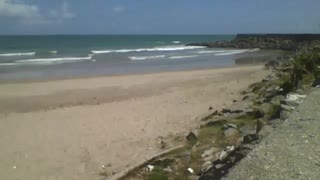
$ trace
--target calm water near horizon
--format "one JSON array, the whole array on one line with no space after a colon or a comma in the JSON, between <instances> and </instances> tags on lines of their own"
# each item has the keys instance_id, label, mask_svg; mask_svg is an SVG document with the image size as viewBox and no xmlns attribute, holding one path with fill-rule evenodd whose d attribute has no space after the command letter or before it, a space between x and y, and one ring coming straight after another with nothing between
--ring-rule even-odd
<instances>
[{"instance_id":1,"label":"calm water near horizon","mask_svg":"<svg viewBox=\"0 0 320 180\"><path fill-rule=\"evenodd\" d=\"M133 73L155 72L181 70L217 67L231 66L236 64L235 60L240 56L248 55L253 56L261 55L260 51L256 49L210 49L203 47L185 46L185 44L196 42L204 42L222 40L230 40L236 37L233 35L60 35L58 36L0 36L0 81L25 80L35 80L57 78L65 78L109 75Z\"/></svg>"}]
</instances>

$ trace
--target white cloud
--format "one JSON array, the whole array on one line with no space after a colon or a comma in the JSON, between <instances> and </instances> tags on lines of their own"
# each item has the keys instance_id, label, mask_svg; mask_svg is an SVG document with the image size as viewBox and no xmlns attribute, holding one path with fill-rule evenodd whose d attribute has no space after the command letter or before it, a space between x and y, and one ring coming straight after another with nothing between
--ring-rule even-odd
<instances>
[{"instance_id":1,"label":"white cloud","mask_svg":"<svg viewBox=\"0 0 320 180\"><path fill-rule=\"evenodd\" d=\"M71 19L75 17L75 14L74 14L69 11L69 7L67 3L65 2L63 2L61 9L61 16L62 18Z\"/></svg>"},{"instance_id":2,"label":"white cloud","mask_svg":"<svg viewBox=\"0 0 320 180\"><path fill-rule=\"evenodd\" d=\"M45 21L39 11L38 7L35 5L33 5L25 4L19 1L11 0L0 0L0 17L5 17L14 19L22 23L31 24L37 23L41 23L44 21Z\"/></svg>"},{"instance_id":3,"label":"white cloud","mask_svg":"<svg viewBox=\"0 0 320 180\"><path fill-rule=\"evenodd\" d=\"M119 13L125 11L125 7L119 6L115 6L117 7L113 7L113 11Z\"/></svg>"},{"instance_id":4,"label":"white cloud","mask_svg":"<svg viewBox=\"0 0 320 180\"><path fill-rule=\"evenodd\" d=\"M66 2L62 3L61 7L58 9L53 9L49 10L47 14L41 12L38 6L37 5L29 4L25 3L20 0L0 0L0 17L4 17L22 24L42 24L56 22L60 22L65 19L71 19L75 17L74 13L70 12L68 4Z\"/></svg>"}]
</instances>

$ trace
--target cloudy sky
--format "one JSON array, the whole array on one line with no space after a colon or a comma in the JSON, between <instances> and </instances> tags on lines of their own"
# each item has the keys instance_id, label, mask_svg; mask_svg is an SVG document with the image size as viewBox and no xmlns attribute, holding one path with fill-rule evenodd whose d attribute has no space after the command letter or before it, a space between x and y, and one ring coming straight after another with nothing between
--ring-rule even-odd
<instances>
[{"instance_id":1,"label":"cloudy sky","mask_svg":"<svg viewBox=\"0 0 320 180\"><path fill-rule=\"evenodd\" d=\"M247 33L302 33L320 33L320 0L0 0L0 34L224 34Z\"/></svg>"}]
</instances>

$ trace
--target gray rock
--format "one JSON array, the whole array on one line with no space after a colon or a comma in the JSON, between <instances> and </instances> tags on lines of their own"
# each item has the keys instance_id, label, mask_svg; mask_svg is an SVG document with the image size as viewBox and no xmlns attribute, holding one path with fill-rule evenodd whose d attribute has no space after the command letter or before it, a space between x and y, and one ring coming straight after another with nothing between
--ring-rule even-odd
<instances>
[{"instance_id":1,"label":"gray rock","mask_svg":"<svg viewBox=\"0 0 320 180\"><path fill-rule=\"evenodd\" d=\"M264 125L258 134L261 138L264 138L273 132L273 130L274 130L272 126L268 125Z\"/></svg>"},{"instance_id":2,"label":"gray rock","mask_svg":"<svg viewBox=\"0 0 320 180\"><path fill-rule=\"evenodd\" d=\"M280 119L283 120L284 120L288 119L290 115L290 111L282 110L284 111L281 111L280 115Z\"/></svg>"},{"instance_id":3,"label":"gray rock","mask_svg":"<svg viewBox=\"0 0 320 180\"><path fill-rule=\"evenodd\" d=\"M229 123L228 123L224 125L224 128L227 129L232 128L237 129L237 125Z\"/></svg>"},{"instance_id":4,"label":"gray rock","mask_svg":"<svg viewBox=\"0 0 320 180\"><path fill-rule=\"evenodd\" d=\"M216 167L214 168L219 169L225 166L225 164L218 164L214 166Z\"/></svg>"},{"instance_id":5,"label":"gray rock","mask_svg":"<svg viewBox=\"0 0 320 180\"><path fill-rule=\"evenodd\" d=\"M252 150L255 148L255 145L251 144L245 144L241 146L243 147L241 148Z\"/></svg>"},{"instance_id":6,"label":"gray rock","mask_svg":"<svg viewBox=\"0 0 320 180\"><path fill-rule=\"evenodd\" d=\"M241 127L240 130L240 131L243 135L254 134L256 133L256 128L248 125L245 125Z\"/></svg>"},{"instance_id":7,"label":"gray rock","mask_svg":"<svg viewBox=\"0 0 320 180\"><path fill-rule=\"evenodd\" d=\"M213 161L217 160L217 157L213 154L208 156L202 159L205 161L209 161L213 162Z\"/></svg>"},{"instance_id":8,"label":"gray rock","mask_svg":"<svg viewBox=\"0 0 320 180\"><path fill-rule=\"evenodd\" d=\"M259 106L259 110L263 115L267 114L273 110L273 105L269 103L263 103L263 104Z\"/></svg>"},{"instance_id":9,"label":"gray rock","mask_svg":"<svg viewBox=\"0 0 320 180\"><path fill-rule=\"evenodd\" d=\"M232 137L238 134L240 132L236 129L230 128L224 131L224 135L227 137Z\"/></svg>"},{"instance_id":10,"label":"gray rock","mask_svg":"<svg viewBox=\"0 0 320 180\"><path fill-rule=\"evenodd\" d=\"M169 172L169 173L173 172L173 171L170 166L167 167L162 170L165 172Z\"/></svg>"},{"instance_id":11,"label":"gray rock","mask_svg":"<svg viewBox=\"0 0 320 180\"><path fill-rule=\"evenodd\" d=\"M257 120L256 129L256 134L258 134L262 129L265 125L264 122L260 121L262 120Z\"/></svg>"},{"instance_id":12,"label":"gray rock","mask_svg":"<svg viewBox=\"0 0 320 180\"><path fill-rule=\"evenodd\" d=\"M209 169L213 167L213 163L211 161L207 161L201 165L201 171L204 172L209 170Z\"/></svg>"},{"instance_id":13,"label":"gray rock","mask_svg":"<svg viewBox=\"0 0 320 180\"><path fill-rule=\"evenodd\" d=\"M283 104L281 104L281 109L287 111L291 111L296 109L294 107Z\"/></svg>"},{"instance_id":14,"label":"gray rock","mask_svg":"<svg viewBox=\"0 0 320 180\"><path fill-rule=\"evenodd\" d=\"M315 87L320 86L320 77L319 77L315 79L312 85L312 87Z\"/></svg>"}]
</instances>

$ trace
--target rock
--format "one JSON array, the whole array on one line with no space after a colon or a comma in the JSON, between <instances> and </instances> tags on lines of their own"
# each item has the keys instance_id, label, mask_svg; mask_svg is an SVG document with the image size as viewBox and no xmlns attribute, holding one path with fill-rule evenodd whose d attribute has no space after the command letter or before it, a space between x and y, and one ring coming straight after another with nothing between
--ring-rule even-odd
<instances>
[{"instance_id":1,"label":"rock","mask_svg":"<svg viewBox=\"0 0 320 180\"><path fill-rule=\"evenodd\" d=\"M235 146L227 146L224 150L217 154L219 160L223 161L229 154L235 150Z\"/></svg>"},{"instance_id":2,"label":"rock","mask_svg":"<svg viewBox=\"0 0 320 180\"><path fill-rule=\"evenodd\" d=\"M256 147L252 144L245 144L241 146L243 147L241 148L246 149L252 150Z\"/></svg>"},{"instance_id":3,"label":"rock","mask_svg":"<svg viewBox=\"0 0 320 180\"><path fill-rule=\"evenodd\" d=\"M231 113L231 110L229 109L224 108L224 110L223 108L221 112L224 113Z\"/></svg>"},{"instance_id":4,"label":"rock","mask_svg":"<svg viewBox=\"0 0 320 180\"><path fill-rule=\"evenodd\" d=\"M288 94L285 100L284 101L286 105L291 106L297 106L303 102L303 101L306 97L306 95L296 94Z\"/></svg>"},{"instance_id":5,"label":"rock","mask_svg":"<svg viewBox=\"0 0 320 180\"><path fill-rule=\"evenodd\" d=\"M259 110L264 116L269 113L273 110L273 105L269 103L263 103L263 104L259 106Z\"/></svg>"},{"instance_id":6,"label":"rock","mask_svg":"<svg viewBox=\"0 0 320 180\"><path fill-rule=\"evenodd\" d=\"M228 123L224 125L224 128L227 129L232 128L237 129L237 125L229 123Z\"/></svg>"},{"instance_id":7,"label":"rock","mask_svg":"<svg viewBox=\"0 0 320 180\"><path fill-rule=\"evenodd\" d=\"M208 157L203 158L204 161L209 161L213 162L213 161L217 160L216 156L212 154L213 155L206 156Z\"/></svg>"},{"instance_id":8,"label":"rock","mask_svg":"<svg viewBox=\"0 0 320 180\"><path fill-rule=\"evenodd\" d=\"M214 168L219 169L225 166L225 164L218 164L214 166L216 167Z\"/></svg>"},{"instance_id":9,"label":"rock","mask_svg":"<svg viewBox=\"0 0 320 180\"><path fill-rule=\"evenodd\" d=\"M265 125L261 120L257 120L256 130L256 134L258 134Z\"/></svg>"},{"instance_id":10,"label":"rock","mask_svg":"<svg viewBox=\"0 0 320 180\"><path fill-rule=\"evenodd\" d=\"M312 85L312 87L319 87L320 85L320 77L319 77L315 79Z\"/></svg>"},{"instance_id":11,"label":"rock","mask_svg":"<svg viewBox=\"0 0 320 180\"><path fill-rule=\"evenodd\" d=\"M264 125L261 130L260 130L258 134L260 137L260 138L264 138L270 134L272 133L273 129L273 127L269 125Z\"/></svg>"},{"instance_id":12,"label":"rock","mask_svg":"<svg viewBox=\"0 0 320 180\"><path fill-rule=\"evenodd\" d=\"M224 119L217 119L219 120L215 120L209 121L206 125L207 127L216 126L221 126L227 123L228 122Z\"/></svg>"},{"instance_id":13,"label":"rock","mask_svg":"<svg viewBox=\"0 0 320 180\"><path fill-rule=\"evenodd\" d=\"M226 151L221 151L218 156L219 158L219 160L223 161L228 155L229 153Z\"/></svg>"},{"instance_id":14,"label":"rock","mask_svg":"<svg viewBox=\"0 0 320 180\"><path fill-rule=\"evenodd\" d=\"M287 111L291 111L296 109L294 107L283 104L281 104L281 109Z\"/></svg>"},{"instance_id":15,"label":"rock","mask_svg":"<svg viewBox=\"0 0 320 180\"><path fill-rule=\"evenodd\" d=\"M248 149L242 149L239 151L235 153L239 155L241 155L239 156L245 157L252 151Z\"/></svg>"},{"instance_id":16,"label":"rock","mask_svg":"<svg viewBox=\"0 0 320 180\"><path fill-rule=\"evenodd\" d=\"M305 91L301 89L298 89L294 91L296 92L296 93L301 95L305 95Z\"/></svg>"},{"instance_id":17,"label":"rock","mask_svg":"<svg viewBox=\"0 0 320 180\"><path fill-rule=\"evenodd\" d=\"M195 133L194 132L190 132L186 137L187 140L192 142L197 141L198 138L197 137Z\"/></svg>"},{"instance_id":18,"label":"rock","mask_svg":"<svg viewBox=\"0 0 320 180\"><path fill-rule=\"evenodd\" d=\"M210 105L209 110L213 110L213 106L212 108Z\"/></svg>"},{"instance_id":19,"label":"rock","mask_svg":"<svg viewBox=\"0 0 320 180\"><path fill-rule=\"evenodd\" d=\"M232 156L232 157L229 158L231 163L235 163L235 162L237 158Z\"/></svg>"},{"instance_id":20,"label":"rock","mask_svg":"<svg viewBox=\"0 0 320 180\"><path fill-rule=\"evenodd\" d=\"M162 170L165 172L169 172L169 173L173 172L173 171L170 166L167 167Z\"/></svg>"},{"instance_id":21,"label":"rock","mask_svg":"<svg viewBox=\"0 0 320 180\"><path fill-rule=\"evenodd\" d=\"M205 158L211 155L219 150L220 149L218 149L214 147L213 147L209 149L204 151L201 156L203 158Z\"/></svg>"},{"instance_id":22,"label":"rock","mask_svg":"<svg viewBox=\"0 0 320 180\"><path fill-rule=\"evenodd\" d=\"M259 141L260 139L258 135L254 134L255 135L247 135L243 137L243 144L248 144Z\"/></svg>"},{"instance_id":23,"label":"rock","mask_svg":"<svg viewBox=\"0 0 320 180\"><path fill-rule=\"evenodd\" d=\"M280 115L280 119L283 120L287 120L289 117L291 113L288 111L284 111L286 110L282 111L281 111Z\"/></svg>"},{"instance_id":24,"label":"rock","mask_svg":"<svg viewBox=\"0 0 320 180\"><path fill-rule=\"evenodd\" d=\"M207 171L213 167L213 163L211 161L207 161L201 165L201 170L202 172L206 172Z\"/></svg>"},{"instance_id":25,"label":"rock","mask_svg":"<svg viewBox=\"0 0 320 180\"><path fill-rule=\"evenodd\" d=\"M248 125L245 125L240 128L240 132L245 135L254 134L256 133L256 128Z\"/></svg>"},{"instance_id":26,"label":"rock","mask_svg":"<svg viewBox=\"0 0 320 180\"><path fill-rule=\"evenodd\" d=\"M233 137L239 133L240 132L236 129L230 128L228 130L227 128L224 132L224 135L227 137Z\"/></svg>"}]
</instances>

